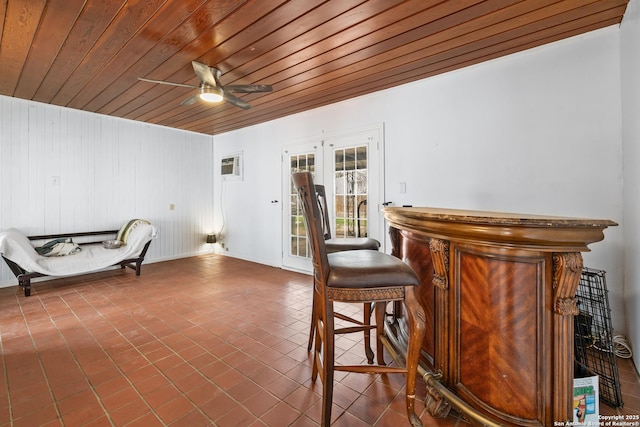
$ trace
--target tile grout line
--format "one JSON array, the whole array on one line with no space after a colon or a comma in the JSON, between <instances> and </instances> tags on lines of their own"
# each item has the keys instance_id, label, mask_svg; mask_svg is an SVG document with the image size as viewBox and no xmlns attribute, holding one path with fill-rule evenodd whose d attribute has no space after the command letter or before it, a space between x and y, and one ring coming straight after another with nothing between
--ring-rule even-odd
<instances>
[{"instance_id":1,"label":"tile grout line","mask_svg":"<svg viewBox=\"0 0 640 427\"><path fill-rule=\"evenodd\" d=\"M183 362L191 367L197 374L201 371L197 368L172 347L164 343L163 339L159 337L149 330L143 325L134 320L139 327L153 336L156 341L162 343L162 345L171 350L172 354L180 358ZM204 413L200 407L182 390L175 386L174 381L169 378L161 369L158 369L159 374L177 389L183 397L189 401L202 415L206 417L215 424L215 420L211 419L208 414ZM230 369L236 369L214 354L199 343L192 340L192 338L172 328L174 333L178 334L213 357L218 361L226 365ZM133 343L117 329L117 327L110 322L105 317L105 319L128 343L132 345L145 360L151 365L157 368L156 363L149 360L147 356L138 349L138 346ZM248 410L241 402L239 402L225 390L221 389L219 390L233 400L239 405ZM204 375L200 374L207 382L219 388L221 387L211 379ZM142 399L146 402L145 398L140 393L134 384L125 376L128 381L136 390ZM186 320L194 326L201 327L187 319ZM85 300L88 304L95 308L91 302ZM158 414L156 414L159 420L164 423ZM237 352L242 350L234 346ZM138 305L136 301L131 301L136 305ZM174 315L180 315L174 312ZM118 306L118 310L122 311Z\"/></svg>"},{"instance_id":2,"label":"tile grout line","mask_svg":"<svg viewBox=\"0 0 640 427\"><path fill-rule=\"evenodd\" d=\"M20 302L19 293L16 296L18 306L23 319L24 325L27 330L33 348L36 353L41 372L43 376L49 392L50 397L56 412L58 418L64 426L58 402L54 394L42 360L40 352L33 337L31 329L27 317L24 312L22 303ZM45 307L45 306L38 294L37 297L38 302L43 311L49 314ZM56 332L61 335L57 327L56 328ZM13 416L12 418L12 426L13 424Z\"/></svg>"},{"instance_id":3,"label":"tile grout line","mask_svg":"<svg viewBox=\"0 0 640 427\"><path fill-rule=\"evenodd\" d=\"M6 361L4 356L5 354L1 330L0 333L0 354L2 355L3 363L3 373L5 381L5 385L7 396L8 409L10 420L10 426L13 427L14 423L14 419L12 409L13 405L12 404L11 395L9 387L9 382L8 371Z\"/></svg>"},{"instance_id":4,"label":"tile grout line","mask_svg":"<svg viewBox=\"0 0 640 427\"><path fill-rule=\"evenodd\" d=\"M106 408L97 393L94 386L86 375L86 373L69 343L49 311L45 307L45 310L49 316L57 331L63 340L77 367L83 374L84 379L103 411L110 424L115 427L115 425L108 410ZM89 333L85 326L83 321L79 318L73 309L69 305L63 296L57 296L60 300L69 310L77 321L82 325L83 329ZM65 425L63 417L59 413L59 418L62 424ZM102 346L98 344L100 347L102 350ZM89 335L94 338L92 334ZM56 405L57 407L57 400Z\"/></svg>"}]
</instances>

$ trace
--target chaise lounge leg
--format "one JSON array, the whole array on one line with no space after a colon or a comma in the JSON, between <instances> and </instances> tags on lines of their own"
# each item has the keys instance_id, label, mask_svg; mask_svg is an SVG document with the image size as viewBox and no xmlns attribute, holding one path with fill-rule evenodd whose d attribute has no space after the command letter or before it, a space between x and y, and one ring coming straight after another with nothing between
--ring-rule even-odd
<instances>
[{"instance_id":1,"label":"chaise lounge leg","mask_svg":"<svg viewBox=\"0 0 640 427\"><path fill-rule=\"evenodd\" d=\"M30 283L30 279L28 278L24 279L20 279L19 281L19 285L23 287L24 291L24 296L27 297L31 295Z\"/></svg>"}]
</instances>

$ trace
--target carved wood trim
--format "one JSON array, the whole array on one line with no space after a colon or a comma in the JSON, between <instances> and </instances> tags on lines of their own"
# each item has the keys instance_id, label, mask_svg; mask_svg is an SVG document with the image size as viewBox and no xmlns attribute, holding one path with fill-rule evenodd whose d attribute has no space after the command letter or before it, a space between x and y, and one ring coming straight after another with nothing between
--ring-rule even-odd
<instances>
[{"instance_id":1,"label":"carved wood trim","mask_svg":"<svg viewBox=\"0 0 640 427\"><path fill-rule=\"evenodd\" d=\"M577 302L576 298L556 298L554 310L556 314L565 316L568 315L577 315L578 313Z\"/></svg>"},{"instance_id":2,"label":"carved wood trim","mask_svg":"<svg viewBox=\"0 0 640 427\"><path fill-rule=\"evenodd\" d=\"M578 313L577 304L575 296L583 266L582 253L576 252L568 253L553 253L553 284L554 296L553 335L554 339L553 364L555 371L553 377L553 421L565 421L568 414L572 414L572 395L566 391L573 389L573 371L574 349L573 345L574 339L574 321L573 316Z\"/></svg>"},{"instance_id":3,"label":"carved wood trim","mask_svg":"<svg viewBox=\"0 0 640 427\"><path fill-rule=\"evenodd\" d=\"M578 251L571 253L553 253L553 278L554 300L554 313L561 315L578 315L577 304L575 297L576 292L583 266L582 256Z\"/></svg>"},{"instance_id":4,"label":"carved wood trim","mask_svg":"<svg viewBox=\"0 0 640 427\"><path fill-rule=\"evenodd\" d=\"M425 398L425 406L430 415L434 418L444 418L448 416L451 410L451 406L450 402L445 399L442 395L437 388L429 384L426 384L426 388L427 394Z\"/></svg>"},{"instance_id":5,"label":"carved wood trim","mask_svg":"<svg viewBox=\"0 0 640 427\"><path fill-rule=\"evenodd\" d=\"M449 242L444 240L432 238L429 243L429 247L432 255L434 270L433 284L438 288L444 290L448 289L449 259Z\"/></svg>"},{"instance_id":6,"label":"carved wood trim","mask_svg":"<svg viewBox=\"0 0 640 427\"><path fill-rule=\"evenodd\" d=\"M435 302L434 313L434 341L435 345L434 358L434 368L442 373L442 375L445 380L450 378L449 371L450 362L449 358L450 354L450 343L448 340L451 335L449 330L450 326L450 317L449 268L450 242L445 240L435 238L431 238L429 242L429 248L431 253L434 270L434 274L433 281L435 293L434 302ZM428 408L434 411L431 415L437 417L441 410L438 405Z\"/></svg>"},{"instance_id":7,"label":"carved wood trim","mask_svg":"<svg viewBox=\"0 0 640 427\"><path fill-rule=\"evenodd\" d=\"M390 301L403 300L405 294L404 287L379 288L373 289L359 289L337 288L327 288L327 296L329 300L348 302Z\"/></svg>"}]
</instances>

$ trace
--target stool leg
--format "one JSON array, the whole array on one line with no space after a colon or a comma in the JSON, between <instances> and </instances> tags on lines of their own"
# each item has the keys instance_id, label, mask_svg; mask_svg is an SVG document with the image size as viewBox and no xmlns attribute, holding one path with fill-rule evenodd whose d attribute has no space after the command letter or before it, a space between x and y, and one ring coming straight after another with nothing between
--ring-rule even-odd
<instances>
[{"instance_id":1,"label":"stool leg","mask_svg":"<svg viewBox=\"0 0 640 427\"><path fill-rule=\"evenodd\" d=\"M376 328L376 343L377 359L378 365L384 366L386 364L384 360L384 349L381 338L384 334L384 327L385 317L386 303L382 301L377 301L375 304Z\"/></svg>"},{"instance_id":2,"label":"stool leg","mask_svg":"<svg viewBox=\"0 0 640 427\"><path fill-rule=\"evenodd\" d=\"M364 303L363 314L363 325L365 326L364 333L364 339L365 353L367 358L368 364L374 364L374 354L371 348L371 330L368 328L371 324L371 319L372 303Z\"/></svg>"},{"instance_id":3,"label":"stool leg","mask_svg":"<svg viewBox=\"0 0 640 427\"><path fill-rule=\"evenodd\" d=\"M334 321L333 302L329 301L325 310L324 327L323 331L316 332L323 335L324 345L324 350L322 353L323 360L322 365L323 374L322 376L323 384L321 427L329 427L331 422L331 418L333 394L334 378L335 356L335 344ZM316 355L318 354L316 350Z\"/></svg>"},{"instance_id":4,"label":"stool leg","mask_svg":"<svg viewBox=\"0 0 640 427\"><path fill-rule=\"evenodd\" d=\"M407 373L406 382L406 402L407 414L410 422L413 427L422 427L422 423L415 411L415 394L417 370L419 361L420 351L423 341L425 333L425 314L423 309L415 297L416 286L405 287L405 297L404 301L407 311L410 330L408 346L406 358Z\"/></svg>"},{"instance_id":5,"label":"stool leg","mask_svg":"<svg viewBox=\"0 0 640 427\"><path fill-rule=\"evenodd\" d=\"M311 351L313 345L313 341L317 324L317 314L315 304L316 295L314 291L313 296L312 307L311 322L308 343L307 351ZM364 329L364 341L365 353L369 364L374 364L374 354L371 345L370 329ZM367 326L371 326L371 321L372 305L376 305L371 303L364 303L363 316L363 325Z\"/></svg>"}]
</instances>

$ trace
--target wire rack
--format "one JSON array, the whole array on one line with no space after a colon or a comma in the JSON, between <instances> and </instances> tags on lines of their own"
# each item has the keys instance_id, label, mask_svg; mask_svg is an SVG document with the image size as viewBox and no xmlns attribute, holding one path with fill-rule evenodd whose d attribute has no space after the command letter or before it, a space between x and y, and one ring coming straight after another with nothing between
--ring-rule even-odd
<instances>
[{"instance_id":1,"label":"wire rack","mask_svg":"<svg viewBox=\"0 0 640 427\"><path fill-rule=\"evenodd\" d=\"M575 361L581 366L593 372L599 376L599 383L600 399L615 407L623 407L616 357L614 350L613 333L605 275L605 271L592 269L584 267L582 272L576 296L578 304L579 314L574 317L575 349Z\"/></svg>"}]
</instances>

